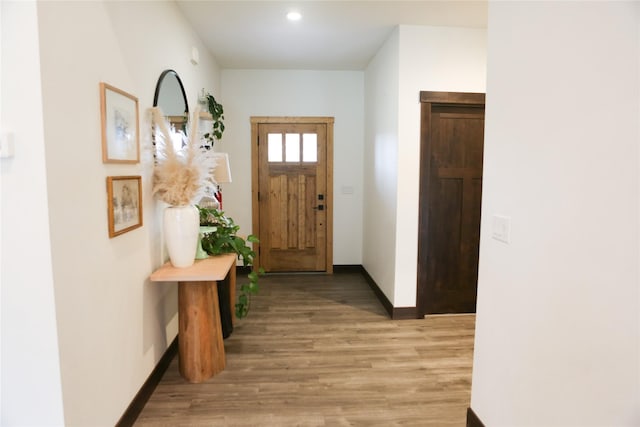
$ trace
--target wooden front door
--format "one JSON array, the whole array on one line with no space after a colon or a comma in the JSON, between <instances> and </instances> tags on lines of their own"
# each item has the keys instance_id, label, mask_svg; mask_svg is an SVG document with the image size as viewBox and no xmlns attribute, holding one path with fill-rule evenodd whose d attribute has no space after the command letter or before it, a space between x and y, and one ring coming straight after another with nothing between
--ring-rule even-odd
<instances>
[{"instance_id":1,"label":"wooden front door","mask_svg":"<svg viewBox=\"0 0 640 427\"><path fill-rule=\"evenodd\" d=\"M260 240L258 256L258 262L267 272L306 271L332 272L331 232L332 228L331 155L331 139L333 118L262 118L253 118L256 140L255 161L258 167L254 169L254 204L259 210L254 212L254 229Z\"/></svg>"},{"instance_id":2,"label":"wooden front door","mask_svg":"<svg viewBox=\"0 0 640 427\"><path fill-rule=\"evenodd\" d=\"M422 115L420 199L417 304L418 315L442 313L475 313L476 303L481 205L484 130L484 94L462 93L421 92Z\"/></svg>"}]
</instances>

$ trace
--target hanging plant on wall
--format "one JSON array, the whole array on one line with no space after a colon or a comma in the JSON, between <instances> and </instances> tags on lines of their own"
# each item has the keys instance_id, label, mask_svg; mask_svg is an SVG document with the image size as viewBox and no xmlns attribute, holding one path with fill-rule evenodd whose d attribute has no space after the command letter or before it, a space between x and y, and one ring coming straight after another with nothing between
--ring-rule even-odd
<instances>
[{"instance_id":1,"label":"hanging plant on wall","mask_svg":"<svg viewBox=\"0 0 640 427\"><path fill-rule=\"evenodd\" d=\"M206 141L205 148L212 149L216 141L221 139L225 129L224 122L224 109L222 105L216 101L215 97L209 93L204 94L204 89L201 97L201 101L204 105L204 109L209 112L212 118L213 122L211 130L203 135L203 136Z\"/></svg>"}]
</instances>

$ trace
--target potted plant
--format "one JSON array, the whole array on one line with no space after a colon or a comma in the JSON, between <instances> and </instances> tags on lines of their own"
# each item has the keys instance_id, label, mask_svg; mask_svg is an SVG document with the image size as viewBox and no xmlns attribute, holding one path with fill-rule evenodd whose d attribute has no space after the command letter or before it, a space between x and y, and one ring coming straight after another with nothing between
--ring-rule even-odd
<instances>
[{"instance_id":1,"label":"potted plant","mask_svg":"<svg viewBox=\"0 0 640 427\"><path fill-rule=\"evenodd\" d=\"M195 205L204 195L207 189L216 185L212 178L215 167L215 161L210 152L201 149L197 131L199 111L195 111L188 136L181 132L172 132L162 112L157 106L151 109L155 131L154 135L156 162L153 175L153 195L168 205L164 212L163 219L164 236L171 263L176 267L188 267L194 263L199 227L199 213ZM179 139L181 143L174 145L174 138Z\"/></svg>"},{"instance_id":2,"label":"potted plant","mask_svg":"<svg viewBox=\"0 0 640 427\"><path fill-rule=\"evenodd\" d=\"M200 225L205 226L211 226L215 227L215 231L204 233L201 242L202 247L209 255L217 255L225 253L236 253L242 260L245 267L253 266L254 261L256 254L247 243L259 243L257 236L250 235L245 239L237 234L240 228L239 226L235 224L232 218L226 216L223 211L213 208L205 208L198 206L200 217ZM258 267L257 271L251 271L248 275L249 283L243 284L240 288L235 307L235 313L237 318L247 317L250 307L251 296L257 293L259 289L258 284L259 276L264 275L264 269ZM221 300L226 299L221 297Z\"/></svg>"}]
</instances>

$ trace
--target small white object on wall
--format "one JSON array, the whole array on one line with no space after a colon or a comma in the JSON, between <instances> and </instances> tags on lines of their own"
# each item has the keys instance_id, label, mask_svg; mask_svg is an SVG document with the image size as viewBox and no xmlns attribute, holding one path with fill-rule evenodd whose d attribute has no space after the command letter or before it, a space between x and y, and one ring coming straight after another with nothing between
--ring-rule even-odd
<instances>
[{"instance_id":1,"label":"small white object on wall","mask_svg":"<svg viewBox=\"0 0 640 427\"><path fill-rule=\"evenodd\" d=\"M0 158L10 158L14 157L14 136L13 132L6 132L4 131L0 133Z\"/></svg>"},{"instance_id":2,"label":"small white object on wall","mask_svg":"<svg viewBox=\"0 0 640 427\"><path fill-rule=\"evenodd\" d=\"M197 48L198 47L192 47L191 56L191 63L194 65L198 65L199 63L199 52Z\"/></svg>"},{"instance_id":3,"label":"small white object on wall","mask_svg":"<svg viewBox=\"0 0 640 427\"><path fill-rule=\"evenodd\" d=\"M510 242L510 217L503 216L497 215L493 215L492 222L492 238L501 242L509 244Z\"/></svg>"},{"instance_id":4,"label":"small white object on wall","mask_svg":"<svg viewBox=\"0 0 640 427\"><path fill-rule=\"evenodd\" d=\"M350 195L354 194L354 187L350 185L343 185L341 188L341 193L345 195Z\"/></svg>"}]
</instances>

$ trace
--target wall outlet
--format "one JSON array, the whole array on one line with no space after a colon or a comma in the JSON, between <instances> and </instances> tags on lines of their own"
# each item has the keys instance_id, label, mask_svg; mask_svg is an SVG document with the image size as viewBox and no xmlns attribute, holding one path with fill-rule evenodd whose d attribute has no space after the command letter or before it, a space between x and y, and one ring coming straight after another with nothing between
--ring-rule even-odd
<instances>
[{"instance_id":1,"label":"wall outlet","mask_svg":"<svg viewBox=\"0 0 640 427\"><path fill-rule=\"evenodd\" d=\"M498 215L493 215L492 220L492 238L507 244L510 242L510 224L511 218L509 217Z\"/></svg>"}]
</instances>

